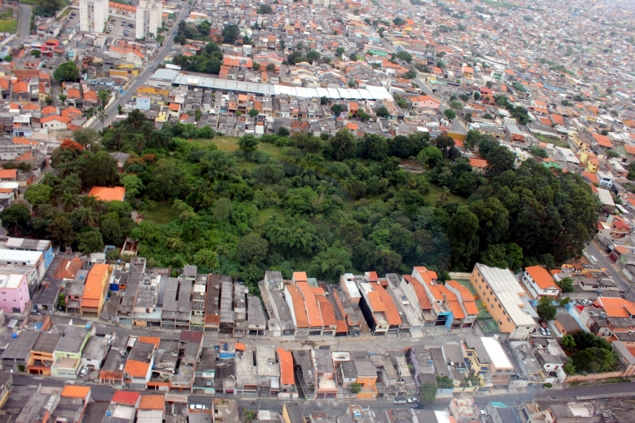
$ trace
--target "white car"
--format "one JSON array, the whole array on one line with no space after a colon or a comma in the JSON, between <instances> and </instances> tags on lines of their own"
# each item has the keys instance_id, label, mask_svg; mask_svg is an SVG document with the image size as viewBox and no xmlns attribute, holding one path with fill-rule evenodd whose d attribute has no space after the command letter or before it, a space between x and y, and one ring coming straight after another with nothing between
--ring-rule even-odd
<instances>
[{"instance_id":1,"label":"white car","mask_svg":"<svg viewBox=\"0 0 635 423\"><path fill-rule=\"evenodd\" d=\"M79 375L81 377L83 377L87 375L89 371L90 370L86 367L84 367L80 370Z\"/></svg>"},{"instance_id":2,"label":"white car","mask_svg":"<svg viewBox=\"0 0 635 423\"><path fill-rule=\"evenodd\" d=\"M410 403L417 403L419 401L417 397L411 397L407 399L407 402Z\"/></svg>"}]
</instances>

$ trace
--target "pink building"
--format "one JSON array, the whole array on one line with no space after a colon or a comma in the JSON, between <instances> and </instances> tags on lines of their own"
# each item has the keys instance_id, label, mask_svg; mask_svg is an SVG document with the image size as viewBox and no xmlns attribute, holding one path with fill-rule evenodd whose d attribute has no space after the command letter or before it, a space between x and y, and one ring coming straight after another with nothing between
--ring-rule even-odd
<instances>
[{"instance_id":1,"label":"pink building","mask_svg":"<svg viewBox=\"0 0 635 423\"><path fill-rule=\"evenodd\" d=\"M20 313L24 312L30 300L27 279L25 274L0 274L0 307L7 313Z\"/></svg>"}]
</instances>

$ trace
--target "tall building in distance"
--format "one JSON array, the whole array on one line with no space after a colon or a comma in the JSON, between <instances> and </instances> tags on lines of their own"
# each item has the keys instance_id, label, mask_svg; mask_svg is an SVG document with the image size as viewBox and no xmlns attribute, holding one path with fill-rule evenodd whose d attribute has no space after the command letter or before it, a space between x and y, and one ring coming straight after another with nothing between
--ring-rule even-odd
<instances>
[{"instance_id":1,"label":"tall building in distance","mask_svg":"<svg viewBox=\"0 0 635 423\"><path fill-rule=\"evenodd\" d=\"M137 7L136 18L136 37L137 39L149 36L151 34L156 37L158 28L162 26L162 0L140 0Z\"/></svg>"},{"instance_id":2,"label":"tall building in distance","mask_svg":"<svg viewBox=\"0 0 635 423\"><path fill-rule=\"evenodd\" d=\"M103 33L105 29L109 13L108 4L108 0L80 0L79 6L80 12L80 30L86 32L94 32Z\"/></svg>"}]
</instances>

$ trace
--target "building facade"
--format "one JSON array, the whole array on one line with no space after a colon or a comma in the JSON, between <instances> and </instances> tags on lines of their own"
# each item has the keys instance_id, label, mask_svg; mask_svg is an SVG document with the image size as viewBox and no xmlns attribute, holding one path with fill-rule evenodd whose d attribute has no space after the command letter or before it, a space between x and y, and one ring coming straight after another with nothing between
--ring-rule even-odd
<instances>
[{"instance_id":1,"label":"building facade","mask_svg":"<svg viewBox=\"0 0 635 423\"><path fill-rule=\"evenodd\" d=\"M80 14L80 30L86 32L92 32L103 33L105 29L108 18L108 0L80 0L79 4Z\"/></svg>"},{"instance_id":2,"label":"building facade","mask_svg":"<svg viewBox=\"0 0 635 423\"><path fill-rule=\"evenodd\" d=\"M137 8L136 17L136 37L137 39L146 37L150 35L156 36L158 28L162 27L162 2L159 0L140 0Z\"/></svg>"}]
</instances>

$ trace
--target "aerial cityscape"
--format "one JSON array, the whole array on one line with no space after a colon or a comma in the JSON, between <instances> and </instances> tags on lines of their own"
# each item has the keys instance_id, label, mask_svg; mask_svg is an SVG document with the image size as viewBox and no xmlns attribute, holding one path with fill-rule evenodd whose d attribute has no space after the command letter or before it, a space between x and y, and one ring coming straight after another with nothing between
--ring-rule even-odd
<instances>
[{"instance_id":1,"label":"aerial cityscape","mask_svg":"<svg viewBox=\"0 0 635 423\"><path fill-rule=\"evenodd\" d=\"M632 1L402 0L4 0L0 10L0 423L355 423L556 423L635 423L635 153L635 5Z\"/></svg>"}]
</instances>

